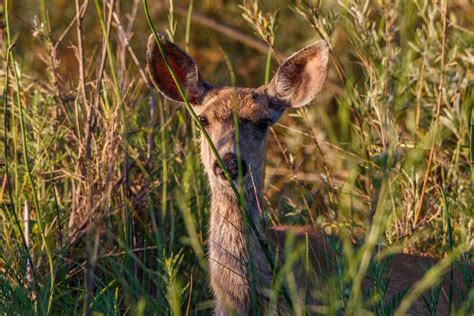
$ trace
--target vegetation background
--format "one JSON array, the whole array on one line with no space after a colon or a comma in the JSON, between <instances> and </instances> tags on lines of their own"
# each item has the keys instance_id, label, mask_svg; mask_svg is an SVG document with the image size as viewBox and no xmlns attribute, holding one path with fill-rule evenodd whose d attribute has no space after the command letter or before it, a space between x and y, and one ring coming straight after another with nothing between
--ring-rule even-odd
<instances>
[{"instance_id":1,"label":"vegetation background","mask_svg":"<svg viewBox=\"0 0 474 316\"><path fill-rule=\"evenodd\" d=\"M210 314L213 304L207 278L206 247L209 199L207 181L199 161L199 134L184 107L165 100L151 85L145 70L146 41L150 32L141 1L95 0L2 0L2 42L0 152L0 313L8 315L53 314ZM255 87L266 83L284 57L313 41L324 38L331 46L329 77L322 93L305 109L287 112L269 134L265 189L266 224L308 224L345 238L335 246L342 258L331 292L324 292L327 304L320 312L330 315L371 309L381 316L395 313L399 302L388 307L380 302L383 284L366 301L353 294L361 290L355 279L368 272L362 258L404 252L444 258L417 286L435 293L443 272L473 261L473 151L474 5L469 0L321 1L302 0L280 1L148 1L155 27L192 54L205 78L211 83ZM472 313L474 294L471 290L455 313L462 315ZM410 291L401 297L400 314L420 293ZM312 307L295 307L295 315L311 311ZM463 270L466 284L472 284L473 275ZM278 276L284 282L291 286L291 276ZM353 250L350 239L365 245ZM425 296L428 305L437 306Z\"/></svg>"}]
</instances>

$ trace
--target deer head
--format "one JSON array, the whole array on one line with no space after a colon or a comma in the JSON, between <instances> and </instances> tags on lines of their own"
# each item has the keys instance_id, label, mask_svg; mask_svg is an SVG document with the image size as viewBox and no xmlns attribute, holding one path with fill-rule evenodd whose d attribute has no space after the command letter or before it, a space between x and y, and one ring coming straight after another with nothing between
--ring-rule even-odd
<instances>
[{"instance_id":1,"label":"deer head","mask_svg":"<svg viewBox=\"0 0 474 316\"><path fill-rule=\"evenodd\" d=\"M180 84L188 99L217 149L232 178L236 181L238 174L235 115L238 120L238 140L241 156L242 173L245 184L249 183L249 173L257 178L258 184L263 168L268 128L280 118L286 108L297 108L308 104L321 89L326 79L329 48L324 41L318 41L293 54L282 63L269 84L258 88L237 88L212 85L203 80L195 62L188 54L166 39L163 35L158 35L159 39ZM155 86L169 99L179 102L183 101L163 59L153 35L148 39L148 70ZM229 185L207 142L204 138L201 142L201 158L213 188L223 189Z\"/></svg>"}]
</instances>

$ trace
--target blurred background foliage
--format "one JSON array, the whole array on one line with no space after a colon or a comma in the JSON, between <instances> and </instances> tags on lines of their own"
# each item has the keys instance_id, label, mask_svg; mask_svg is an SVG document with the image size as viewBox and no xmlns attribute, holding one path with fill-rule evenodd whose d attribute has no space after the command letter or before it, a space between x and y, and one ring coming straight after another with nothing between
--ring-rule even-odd
<instances>
[{"instance_id":1,"label":"blurred background foliage","mask_svg":"<svg viewBox=\"0 0 474 316\"><path fill-rule=\"evenodd\" d=\"M0 202L2 206L0 243L4 251L0 258L0 310L8 314L39 310L62 314L62 307L72 313L187 313L208 312L213 304L207 286L205 249L208 215L207 182L199 162L198 134L183 106L166 101L151 85L144 72L146 65L146 42L150 33L140 1L77 1L67 0L13 1L3 10L1 90L4 94L1 110ZM324 90L309 107L287 113L269 133L265 189L265 221L270 224L309 224L329 232L336 231L360 242L374 224L384 227L378 241L392 251L413 252L442 257L461 244L472 253L473 236L472 151L474 35L474 7L469 0L435 1L241 1L206 0L193 2L189 21L190 1L149 1L150 10L157 28L193 55L204 78L214 84L231 85L234 74L236 86L255 87L263 85L285 57L317 39L325 39L331 46L330 72ZM81 45L78 41L76 14L83 11ZM81 89L81 68L85 85ZM8 12L9 30L4 18ZM12 55L6 54L10 43Z\"/></svg>"}]
</instances>

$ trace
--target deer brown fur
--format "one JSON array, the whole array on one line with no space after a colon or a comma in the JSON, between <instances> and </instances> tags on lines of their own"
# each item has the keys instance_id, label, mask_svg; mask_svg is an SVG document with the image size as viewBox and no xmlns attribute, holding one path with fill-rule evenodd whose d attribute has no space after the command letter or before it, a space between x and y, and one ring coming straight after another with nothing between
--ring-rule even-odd
<instances>
[{"instance_id":1,"label":"deer brown fur","mask_svg":"<svg viewBox=\"0 0 474 316\"><path fill-rule=\"evenodd\" d=\"M309 238L311 246L311 261L320 276L326 275L333 271L329 258L334 257L324 234L298 227L276 227L264 231L261 225L262 181L268 127L277 121L285 109L303 106L310 102L321 89L326 78L329 49L325 42L319 41L297 52L284 61L269 84L255 89L220 87L213 86L203 80L193 58L159 34L159 39L180 84L185 91L187 97L214 144L232 178L237 182L238 174L237 147L235 133L234 114L238 119L239 145L243 177L244 197L255 230L248 230L244 225L244 218L237 199L205 138L201 139L201 159L208 177L212 196L210 211L210 232L208 241L210 281L217 303L214 313L221 315L236 313L242 315L249 315L252 298L252 289L256 289L255 295L263 301L268 301L265 289L270 287L272 279L271 268L262 251L258 237L262 236L275 249L282 246L289 231L294 231L297 240ZM385 299L389 299L404 288L409 286L421 278L428 265L433 263L431 259L408 255L397 255L392 260L387 270L390 275L390 283ZM148 70L155 85L166 97L179 102L183 101L167 69L153 34L148 41ZM410 310L415 316L428 313L423 301L419 299ZM438 313L444 315L447 311L446 284L438 308ZM363 283L364 290L373 286L369 277ZM461 279L456 272L456 281Z\"/></svg>"}]
</instances>

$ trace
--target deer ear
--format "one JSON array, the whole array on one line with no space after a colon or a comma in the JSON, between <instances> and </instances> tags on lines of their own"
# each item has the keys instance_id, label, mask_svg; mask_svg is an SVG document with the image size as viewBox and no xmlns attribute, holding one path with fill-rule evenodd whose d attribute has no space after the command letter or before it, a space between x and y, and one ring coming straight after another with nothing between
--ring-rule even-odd
<instances>
[{"instance_id":1,"label":"deer ear","mask_svg":"<svg viewBox=\"0 0 474 316\"><path fill-rule=\"evenodd\" d=\"M280 66L269 84L267 88L267 94L276 102L272 102L280 109L290 107L297 108L305 105L311 101L322 88L326 78L329 53L329 47L325 41L318 41L295 53L286 59Z\"/></svg>"},{"instance_id":2,"label":"deer ear","mask_svg":"<svg viewBox=\"0 0 474 316\"><path fill-rule=\"evenodd\" d=\"M188 54L166 39L162 34L158 34L158 38L164 50L168 60L174 72L179 83L191 104L195 105L200 104L205 93L210 87L202 78L199 73L196 63ZM147 51L148 72L156 88L160 90L166 97L175 101L184 102L162 56L153 34L151 34L148 40Z\"/></svg>"}]
</instances>

